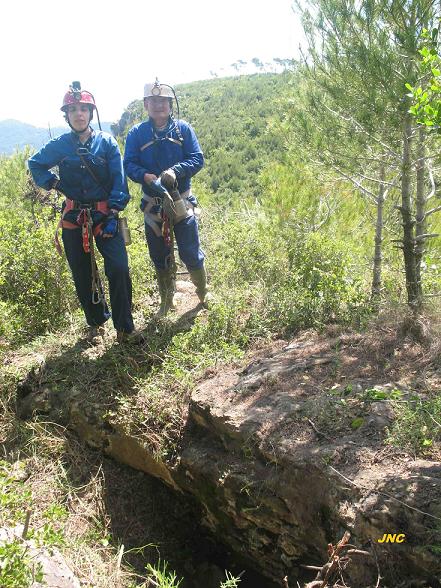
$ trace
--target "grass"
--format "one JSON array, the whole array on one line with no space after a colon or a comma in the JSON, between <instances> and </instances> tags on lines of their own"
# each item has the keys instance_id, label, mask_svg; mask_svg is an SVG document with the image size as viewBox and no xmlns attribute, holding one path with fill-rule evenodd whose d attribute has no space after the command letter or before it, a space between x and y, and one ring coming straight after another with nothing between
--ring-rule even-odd
<instances>
[{"instance_id":1,"label":"grass","mask_svg":"<svg viewBox=\"0 0 441 588\"><path fill-rule=\"evenodd\" d=\"M23 524L27 511L31 512L29 536L45 547L57 546L63 553L72 569L85 584L99 588L120 588L148 581L148 573L139 569L139 560L150 561L150 574L155 568L165 587L179 585L175 573L159 567L158 550L153 547L145 556L133 557L138 544L122 546L113 531L113 517L109 518L109 480L102 468L102 456L85 448L63 425L68 417L63 399L74 398L88 414L92 412L107 425L137 436L159 456L171 458L179 440L184 421L188 394L197 379L207 367L238 357L245 342L240 322L235 322L235 308L219 305L214 311L191 322L179 320L148 323L145 328L147 343L141 347L127 347L116 345L111 335L106 337L105 347L96 352L83 339L79 321L74 320L61 341L58 334L49 334L6 356L7 362L0 374L0 441L6 458L0 465L1 512L0 525ZM25 585L24 574L37 574L22 552L18 558L16 545L8 544L1 556L3 568L9 570L8 575ZM51 400L48 407L42 405L42 415L22 414L28 420L17 420L14 394L20 381L23 409L26 414L26 394L36 392L43 397L48 392ZM122 563L118 565L118 552L125 553Z\"/></svg>"},{"instance_id":2,"label":"grass","mask_svg":"<svg viewBox=\"0 0 441 588\"><path fill-rule=\"evenodd\" d=\"M28 537L46 548L57 547L61 549L73 571L88 586L119 588L130 585L133 571L126 565L116 573L117 553L109 537L108 521L105 515L104 495L106 486L99 457L86 449L79 441L62 426L41 418L25 422L16 419L14 398L16 383L36 364L41 363L41 357L35 355L36 349L49 355L55 350L55 339L49 336L44 342L40 340L13 357L8 365L1 371L0 394L0 441L6 458L0 462L0 527L11 527L24 524L28 511L30 516ZM0 585L7 587L22 588L29 585L32 578L38 579L38 568L28 555L24 544L17 540L3 543L0 550ZM58 380L64 366L62 361L56 364L59 369L52 373L53 382L58 382L61 391L63 381Z\"/></svg>"},{"instance_id":3,"label":"grass","mask_svg":"<svg viewBox=\"0 0 441 588\"><path fill-rule=\"evenodd\" d=\"M23 523L28 508L32 511L30 533L46 545L57 545L64 553L73 569L84 583L99 588L124 588L152 580L164 588L178 587L181 581L165 562L170 560L163 537L141 555L143 566L134 560L136 550L145 543L145 527L127 544L121 513L135 512L138 505L128 504L125 510L121 505L126 498L117 493L122 474L115 475L100 454L87 449L64 427L69 417L66 407L73 401L80 411L102 428L128 434L150 448L158 459L172 461L178 453L185 424L190 393L206 370L240 358L251 343L260 337L272 337L307 326L322 326L327 319L346 324L351 317L354 303L362 306L364 299L358 285L337 274L329 279L326 261L327 243L311 239L303 259L297 252L296 244L279 246L275 249L284 271L276 270L268 251L273 251L268 235L255 226L247 226L239 232L233 218L230 225L219 226L219 251L215 250L210 262L220 301L208 312L197 317L172 315L171 320L157 322L140 308L146 343L138 347L117 346L112 335L107 335L104 348L92 349L82 338L79 312L75 315L62 337L57 333L38 338L15 352L3 355L7 363L0 373L0 440L6 458L2 466L4 473L1 524ZM441 404L435 397L427 401L404 404L401 398L381 398L375 389L363 392L329 389L318 402L313 398L305 411L323 433L352 432L361 427L371 401L395 402L397 418L389 433L389 442L425 450L438 440ZM48 406L41 402L39 417L26 403L26 393L37 390L40 398L49 397ZM24 381L20 405L26 421L18 421L15 414L15 392L18 381ZM235 588L241 580L228 573L222 588ZM324 296L312 297L312 285L318 282ZM252 443L243 450L252 459ZM138 489L140 502L150 500ZM303 273L311 278L304 285L300 279ZM267 380L267 387L277 386L277 381ZM370 311L360 309L358 320ZM242 259L230 252L241 250ZM341 367L336 361L334 368L337 374ZM165 506L157 515L164 518ZM12 550L8 560L15 561Z\"/></svg>"},{"instance_id":4,"label":"grass","mask_svg":"<svg viewBox=\"0 0 441 588\"><path fill-rule=\"evenodd\" d=\"M387 440L392 445L404 448L416 454L427 453L441 440L441 397L434 393L429 398L423 399L415 393L410 399L401 401L395 400L393 402L395 414L395 419L389 430Z\"/></svg>"},{"instance_id":5,"label":"grass","mask_svg":"<svg viewBox=\"0 0 441 588\"><path fill-rule=\"evenodd\" d=\"M168 569L168 564L165 562L159 562L155 567L150 564L147 565L147 569L148 577L154 580L155 582L154 586L156 586L159 588L179 588L182 582L182 579L178 580L175 572ZM147 579L147 586L149 585L149 581Z\"/></svg>"}]
</instances>

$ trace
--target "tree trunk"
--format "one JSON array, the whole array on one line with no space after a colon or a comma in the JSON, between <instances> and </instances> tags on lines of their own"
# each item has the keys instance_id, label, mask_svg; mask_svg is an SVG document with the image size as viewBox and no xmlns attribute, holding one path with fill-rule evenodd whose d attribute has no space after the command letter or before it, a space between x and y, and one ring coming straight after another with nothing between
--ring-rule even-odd
<instances>
[{"instance_id":1,"label":"tree trunk","mask_svg":"<svg viewBox=\"0 0 441 588\"><path fill-rule=\"evenodd\" d=\"M384 184L385 176L385 167L382 163L380 170L380 182L377 200L377 214L375 234L375 241L373 265L373 275L371 293L371 299L374 301L380 297L381 289L382 256L383 213L386 188Z\"/></svg>"},{"instance_id":2,"label":"tree trunk","mask_svg":"<svg viewBox=\"0 0 441 588\"><path fill-rule=\"evenodd\" d=\"M425 144L426 134L424 128L420 128L418 138L418 153L417 168L416 172L417 176L416 199L416 223L415 227L416 241L415 253L416 261L416 271L418 287L422 298L422 286L421 267L425 246L425 239L417 239L426 233L425 213L426 209L425 186L425 152L426 154Z\"/></svg>"},{"instance_id":3,"label":"tree trunk","mask_svg":"<svg viewBox=\"0 0 441 588\"><path fill-rule=\"evenodd\" d=\"M400 209L402 217L403 234L402 243L404 259L406 288L407 292L407 303L416 313L421 307L421 296L416 267L415 238L415 221L412 212L411 177L411 124L410 115L406 114L404 121L403 148L402 157L401 198L401 205Z\"/></svg>"}]
</instances>

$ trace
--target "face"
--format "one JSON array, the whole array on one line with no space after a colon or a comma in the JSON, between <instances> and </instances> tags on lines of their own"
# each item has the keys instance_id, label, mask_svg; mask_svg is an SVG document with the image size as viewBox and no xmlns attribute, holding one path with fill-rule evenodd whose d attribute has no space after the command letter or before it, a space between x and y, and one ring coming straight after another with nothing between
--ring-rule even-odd
<instances>
[{"instance_id":1,"label":"face","mask_svg":"<svg viewBox=\"0 0 441 588\"><path fill-rule=\"evenodd\" d=\"M67 107L67 114L68 120L73 129L78 132L82 132L88 128L91 116L90 107L86 104L76 103L78 104L72 104Z\"/></svg>"},{"instance_id":2,"label":"face","mask_svg":"<svg viewBox=\"0 0 441 588\"><path fill-rule=\"evenodd\" d=\"M169 98L165 97L157 96L152 96L145 99L144 102L145 107L150 117L155 121L166 121L171 113L171 108Z\"/></svg>"}]
</instances>

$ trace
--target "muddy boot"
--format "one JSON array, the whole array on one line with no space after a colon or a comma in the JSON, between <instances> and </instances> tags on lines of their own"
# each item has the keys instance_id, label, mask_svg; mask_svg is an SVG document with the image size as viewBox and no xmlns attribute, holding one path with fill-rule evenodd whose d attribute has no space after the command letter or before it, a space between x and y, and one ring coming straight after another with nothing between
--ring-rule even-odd
<instances>
[{"instance_id":1,"label":"muddy boot","mask_svg":"<svg viewBox=\"0 0 441 588\"><path fill-rule=\"evenodd\" d=\"M174 298L175 288L174 280L170 271L166 269L156 269L156 273L160 297L160 307L155 316L159 318L165 317L170 310L174 310L175 308Z\"/></svg>"},{"instance_id":2,"label":"muddy boot","mask_svg":"<svg viewBox=\"0 0 441 588\"><path fill-rule=\"evenodd\" d=\"M206 273L204 265L202 268L189 270L190 278L192 282L196 287L196 293L199 299L200 303L207 307L209 303L213 301L213 296L208 291L207 284L207 280Z\"/></svg>"},{"instance_id":3,"label":"muddy boot","mask_svg":"<svg viewBox=\"0 0 441 588\"><path fill-rule=\"evenodd\" d=\"M101 326L89 326L86 338L87 338L87 341L96 346L102 344L104 340L105 330L105 326L99 325Z\"/></svg>"}]
</instances>

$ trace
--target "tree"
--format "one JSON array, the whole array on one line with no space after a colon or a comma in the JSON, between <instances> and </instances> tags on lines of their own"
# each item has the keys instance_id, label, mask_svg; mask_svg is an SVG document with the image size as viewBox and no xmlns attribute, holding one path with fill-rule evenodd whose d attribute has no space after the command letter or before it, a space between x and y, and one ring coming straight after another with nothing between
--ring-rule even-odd
<instances>
[{"instance_id":1,"label":"tree","mask_svg":"<svg viewBox=\"0 0 441 588\"><path fill-rule=\"evenodd\" d=\"M306 141L313 146L314 156L327 170L331 169L352 182L360 192L370 197L377 205L377 221L372 290L373 296L378 293L380 286L383 205L388 192L399 195L402 230L397 241L403 253L408 305L418 311L422 303L421 262L425 242L428 236L422 228L427 216L424 210L427 200L425 190L430 183L429 156L420 157L426 146L426 136L420 135L416 148L404 83L415 80L418 38L424 28L434 19L436 3L432 0L309 0L298 5L308 42L308 48L303 71L307 95L305 112L296 112L294 118L298 131L303 131Z\"/></svg>"},{"instance_id":2,"label":"tree","mask_svg":"<svg viewBox=\"0 0 441 588\"><path fill-rule=\"evenodd\" d=\"M254 64L255 67L261 71L263 70L264 65L262 61L259 58L255 57L250 61Z\"/></svg>"}]
</instances>

